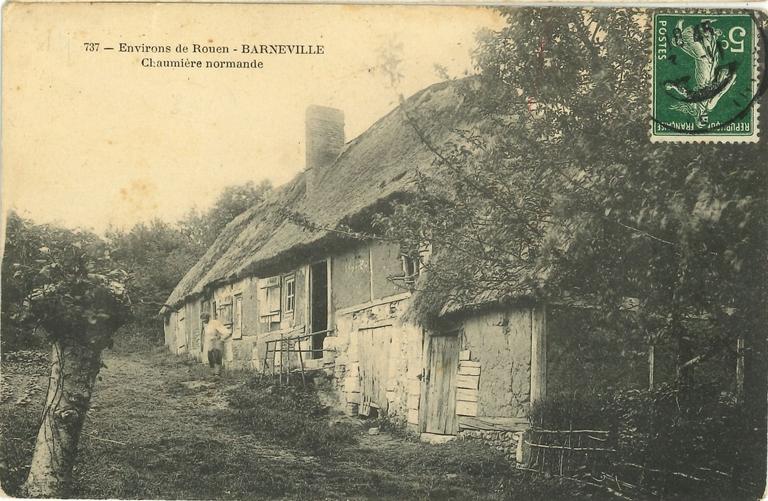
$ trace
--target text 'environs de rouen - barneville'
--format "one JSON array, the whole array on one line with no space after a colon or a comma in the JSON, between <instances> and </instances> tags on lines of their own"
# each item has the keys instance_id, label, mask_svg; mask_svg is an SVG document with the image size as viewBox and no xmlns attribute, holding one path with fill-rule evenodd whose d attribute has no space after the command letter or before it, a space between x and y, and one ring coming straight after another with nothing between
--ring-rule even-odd
<instances>
[{"instance_id":1,"label":"text 'environs de rouen - barneville'","mask_svg":"<svg viewBox=\"0 0 768 501\"><path fill-rule=\"evenodd\" d=\"M237 52L245 54L282 55L320 55L325 54L325 46L318 44L239 44L234 46L203 44L193 43L189 44L167 45L137 44L119 43L118 48L119 52L154 53L165 53L178 52L203 54L208 53L224 54L232 52Z\"/></svg>"}]
</instances>

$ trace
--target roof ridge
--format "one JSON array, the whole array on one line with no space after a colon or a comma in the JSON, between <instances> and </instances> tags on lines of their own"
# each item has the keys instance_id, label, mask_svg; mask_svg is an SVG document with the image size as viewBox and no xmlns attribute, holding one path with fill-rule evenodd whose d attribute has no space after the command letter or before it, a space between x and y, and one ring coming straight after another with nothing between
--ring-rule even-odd
<instances>
[{"instance_id":1,"label":"roof ridge","mask_svg":"<svg viewBox=\"0 0 768 501\"><path fill-rule=\"evenodd\" d=\"M421 141L404 116L398 117L405 104L439 115L440 120L426 120L423 132L442 142L469 120L474 120L457 89L474 76L435 83L414 93L356 137L345 144L341 153L324 171L323 176L315 186L319 191L309 199L305 192L305 172L301 171L289 181L273 189L268 196L247 209L227 224L212 245L179 282L166 303L172 307L178 305L186 298L200 293L211 284L236 279L238 274L248 274L262 263L280 262L281 256L289 256L291 249L300 248L320 252L314 244L331 236L328 230L308 231L280 215L280 209L297 208L309 215L319 228L333 228L342 220L360 213L383 198L411 190L406 173L415 168L433 166L434 155Z\"/></svg>"}]
</instances>

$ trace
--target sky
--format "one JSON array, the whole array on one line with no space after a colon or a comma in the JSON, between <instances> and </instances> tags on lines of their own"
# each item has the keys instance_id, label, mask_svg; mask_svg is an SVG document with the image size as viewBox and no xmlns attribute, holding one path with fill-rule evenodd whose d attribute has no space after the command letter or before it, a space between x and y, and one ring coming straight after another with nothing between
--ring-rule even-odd
<instances>
[{"instance_id":1,"label":"sky","mask_svg":"<svg viewBox=\"0 0 768 501\"><path fill-rule=\"evenodd\" d=\"M472 71L471 53L477 31L483 28L498 29L503 22L494 11L479 7L196 4L8 4L4 13L3 80L3 209L11 207L38 222L52 222L102 231L110 225L124 228L158 217L173 223L194 206L205 210L225 186L269 179L275 186L286 182L304 168L304 111L312 103L344 110L347 140L354 138L396 106L398 92L406 96L443 79L434 65L444 66L452 77ZM308 44L324 46L324 55L176 54L176 45L195 45L239 47L243 44ZM146 68L140 64L145 56L157 59L262 60L263 69ZM386 53L398 56L401 79L394 88L387 74L377 69ZM173 53L165 54L119 52L119 44L172 46ZM100 43L99 51L88 51L85 43Z\"/></svg>"}]
</instances>

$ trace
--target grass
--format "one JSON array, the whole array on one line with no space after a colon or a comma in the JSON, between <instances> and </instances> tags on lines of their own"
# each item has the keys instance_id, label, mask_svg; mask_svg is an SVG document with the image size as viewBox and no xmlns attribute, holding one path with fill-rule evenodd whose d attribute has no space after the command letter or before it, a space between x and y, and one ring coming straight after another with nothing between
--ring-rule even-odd
<instances>
[{"instance_id":1,"label":"grass","mask_svg":"<svg viewBox=\"0 0 768 501\"><path fill-rule=\"evenodd\" d=\"M345 419L329 425L329 414L313 391L294 386L275 386L271 380L248 373L227 373L215 380L204 365L165 353L163 349L148 346L137 352L108 353L81 438L80 450L74 472L75 482L73 495L80 498L163 499L575 499L585 492L580 487L554 479L542 479L513 469L500 453L471 441L456 441L443 445L426 445L399 433L397 420L381 419L375 423L384 431L378 435L368 435L363 427ZM0 408L3 419L3 450L8 451L16 437L28 445L36 427L34 410L21 412L6 402ZM25 475L23 469L1 477L6 492ZM27 464L32 447L20 447L10 460L19 465Z\"/></svg>"},{"instance_id":2,"label":"grass","mask_svg":"<svg viewBox=\"0 0 768 501\"><path fill-rule=\"evenodd\" d=\"M27 476L32 456L39 418L39 413L37 409L27 407L12 409L4 404L0 409L0 435L3 439L0 443L0 482L5 492L11 495L18 495L20 488Z\"/></svg>"},{"instance_id":3,"label":"grass","mask_svg":"<svg viewBox=\"0 0 768 501\"><path fill-rule=\"evenodd\" d=\"M292 447L313 455L328 456L338 452L343 448L356 443L360 429L347 422L329 422L329 409L322 405L316 390L311 383L305 387L297 381L290 384L279 385L272 376L252 375L242 384L230 391L228 401L234 412L235 423L260 439L279 445Z\"/></svg>"}]
</instances>

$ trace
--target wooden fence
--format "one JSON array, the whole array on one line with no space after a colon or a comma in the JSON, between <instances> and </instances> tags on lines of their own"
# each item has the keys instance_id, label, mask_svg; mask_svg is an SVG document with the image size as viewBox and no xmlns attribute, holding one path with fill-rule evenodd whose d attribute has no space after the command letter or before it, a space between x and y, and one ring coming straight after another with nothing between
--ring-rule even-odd
<instances>
[{"instance_id":1,"label":"wooden fence","mask_svg":"<svg viewBox=\"0 0 768 501\"><path fill-rule=\"evenodd\" d=\"M305 354L313 355L324 350L311 348L311 343L314 336L331 334L334 330L325 330L302 335L288 336L281 334L280 338L267 341L263 363L264 371L279 375L280 382L288 382L291 374L301 373L302 384L306 384L305 364L304 362ZM308 342L310 346L306 349L301 345Z\"/></svg>"}]
</instances>

